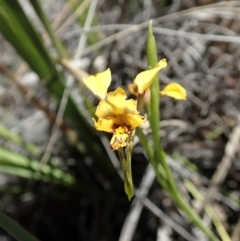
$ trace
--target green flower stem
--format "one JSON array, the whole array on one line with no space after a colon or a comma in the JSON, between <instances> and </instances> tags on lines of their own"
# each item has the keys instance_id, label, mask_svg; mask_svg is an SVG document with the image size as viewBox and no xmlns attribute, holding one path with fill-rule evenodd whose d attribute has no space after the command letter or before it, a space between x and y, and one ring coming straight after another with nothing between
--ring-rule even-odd
<instances>
[{"instance_id":1,"label":"green flower stem","mask_svg":"<svg viewBox=\"0 0 240 241\"><path fill-rule=\"evenodd\" d=\"M41 21L45 28L48 34L51 39L53 44L57 50L61 58L67 58L68 56L67 52L63 45L60 41L56 36L44 12L43 11L41 6L38 0L33 0L35 1L29 1L32 5Z\"/></svg>"},{"instance_id":2,"label":"green flower stem","mask_svg":"<svg viewBox=\"0 0 240 241\"><path fill-rule=\"evenodd\" d=\"M120 161L122 168L123 172L124 184L125 193L126 193L130 201L134 194L133 182L132 180L131 167L131 152L130 155L130 159L128 155L128 160L125 159L125 156L124 151L122 147L121 146L118 150ZM129 144L131 144L130 142Z\"/></svg>"},{"instance_id":3,"label":"green flower stem","mask_svg":"<svg viewBox=\"0 0 240 241\"><path fill-rule=\"evenodd\" d=\"M161 186L165 189L170 191L168 185L169 184L165 181L164 174L161 174L158 169L158 164L157 166L154 158L153 153L153 152L151 148L145 135L140 128L137 128L136 130L136 134L138 137L148 157L148 158L152 165L155 171L156 175L157 178Z\"/></svg>"},{"instance_id":4,"label":"green flower stem","mask_svg":"<svg viewBox=\"0 0 240 241\"><path fill-rule=\"evenodd\" d=\"M17 222L12 219L0 211L0 226L4 229L13 237L17 240L20 241L38 241L38 239L37 239L20 226Z\"/></svg>"},{"instance_id":5,"label":"green flower stem","mask_svg":"<svg viewBox=\"0 0 240 241\"><path fill-rule=\"evenodd\" d=\"M149 116L149 120L151 125L154 151L154 155L155 165L157 164L157 149L158 151L160 145L159 130L159 119L160 115L159 106L160 97L159 96L159 85L158 78L156 78L153 82L150 88L151 93L150 100L150 111L151 115ZM157 64L158 60L156 49L156 44L155 39L152 32L152 28L149 27L147 42L147 59L149 68L153 67Z\"/></svg>"},{"instance_id":6,"label":"green flower stem","mask_svg":"<svg viewBox=\"0 0 240 241\"><path fill-rule=\"evenodd\" d=\"M135 130L134 130L129 134L128 139L128 143L126 153L126 171L128 183L129 183L131 192L129 193L132 194L128 196L129 200L131 199L134 194L134 190L132 178L131 161L133 147L133 143L135 134Z\"/></svg>"},{"instance_id":7,"label":"green flower stem","mask_svg":"<svg viewBox=\"0 0 240 241\"><path fill-rule=\"evenodd\" d=\"M159 82L157 77L152 84L150 90L151 90L150 109L151 114L149 118L152 130L153 148L154 149L153 156L154 157L153 164L155 171L157 171L156 175L158 180L161 184L158 172L160 164L165 171L166 175L166 180L169 193L173 199L177 204L185 213L192 221L195 225L201 229L208 237L212 241L217 241L219 240L214 234L211 230L206 227L201 219L198 215L184 199L181 195L176 185L169 167L167 163L165 158L165 154L162 148L160 139L159 134L159 121L160 115L159 104L160 100L159 91ZM150 22L149 26L147 44L147 52L148 64L150 68L154 67L158 61L157 55L157 51L155 39L153 35L152 28L152 23Z\"/></svg>"}]
</instances>

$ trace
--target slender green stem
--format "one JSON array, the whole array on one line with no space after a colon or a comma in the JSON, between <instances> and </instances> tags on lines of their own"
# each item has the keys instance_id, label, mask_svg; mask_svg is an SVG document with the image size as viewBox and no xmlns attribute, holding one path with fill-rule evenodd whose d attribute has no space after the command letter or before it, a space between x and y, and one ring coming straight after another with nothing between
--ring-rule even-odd
<instances>
[{"instance_id":1,"label":"slender green stem","mask_svg":"<svg viewBox=\"0 0 240 241\"><path fill-rule=\"evenodd\" d=\"M30 1L30 2L34 8L37 14L45 28L48 34L51 39L53 44L56 48L61 58L67 58L68 56L67 52L63 45L60 41L56 36L44 12L43 11L41 6L38 0L33 0L35 1Z\"/></svg>"},{"instance_id":2,"label":"slender green stem","mask_svg":"<svg viewBox=\"0 0 240 241\"><path fill-rule=\"evenodd\" d=\"M134 194L134 190L132 178L131 161L133 147L133 143L135 134L135 130L133 130L129 135L128 139L128 143L126 153L126 172L127 178L129 185L130 192L128 192L132 195L129 195L129 199L131 199Z\"/></svg>"},{"instance_id":3,"label":"slender green stem","mask_svg":"<svg viewBox=\"0 0 240 241\"><path fill-rule=\"evenodd\" d=\"M34 236L29 233L24 229L15 221L6 215L2 212L0 210L0 226L4 229L13 237L17 240L20 241L38 241L38 239L34 237Z\"/></svg>"},{"instance_id":4,"label":"slender green stem","mask_svg":"<svg viewBox=\"0 0 240 241\"><path fill-rule=\"evenodd\" d=\"M158 169L158 166L154 160L153 152L150 146L146 137L140 128L137 128L136 131L137 136L138 136L141 143L145 150L149 160L151 163L155 171L156 175L157 178L162 187L168 190L168 183L165 181L164 174L161 174Z\"/></svg>"},{"instance_id":5,"label":"slender green stem","mask_svg":"<svg viewBox=\"0 0 240 241\"><path fill-rule=\"evenodd\" d=\"M121 146L118 150L120 161L122 168L123 172L124 184L124 188L125 192L130 200L134 194L133 184L132 180L131 169L131 155L130 158L130 163L128 159L128 162L126 161L124 152L122 147Z\"/></svg>"},{"instance_id":6,"label":"slender green stem","mask_svg":"<svg viewBox=\"0 0 240 241\"><path fill-rule=\"evenodd\" d=\"M160 116L159 103L160 99L159 94L159 82L157 77L153 82L150 88L151 92L150 103L150 110L151 116L150 114L149 120L151 125L154 151L154 160L157 164L158 163L157 154L160 144L159 129L159 120ZM152 28L149 27L148 37L147 42L147 54L148 66L151 68L155 66L156 65L158 61L156 49L156 44L155 39L152 32Z\"/></svg>"},{"instance_id":7,"label":"slender green stem","mask_svg":"<svg viewBox=\"0 0 240 241\"><path fill-rule=\"evenodd\" d=\"M162 148L160 139L159 134L159 125L160 111L159 104L160 100L159 91L159 82L157 77L152 84L151 88L150 111L151 113L150 118L150 122L152 130L152 134L154 153L153 152L154 162L154 166L158 166L158 169L160 164L165 171L166 175L166 180L168 189L167 190L173 199L177 204L185 213L192 221L198 227L208 236L211 241L217 241L218 239L211 230L206 227L201 219L198 215L184 199L181 195L176 185L169 167L166 161L165 154ZM155 66L158 61L157 55L157 51L155 39L153 35L151 23L150 21L149 27L147 45L147 50L148 64L150 68ZM155 168L155 171L158 172L159 170ZM161 183L158 177L158 181ZM159 176L157 173L157 177Z\"/></svg>"},{"instance_id":8,"label":"slender green stem","mask_svg":"<svg viewBox=\"0 0 240 241\"><path fill-rule=\"evenodd\" d=\"M148 143L147 139L141 129L138 128L136 131L137 136L139 137L140 141L146 152L149 159L152 164L155 171L156 175L158 181L165 190L167 190L170 195L174 200L191 219L194 223L206 233L211 240L215 241L219 240L212 234L212 232L203 225L202 221L195 212L185 201L181 196L178 191L178 190L172 188L172 186L169 187L169 185L163 177L159 171L157 166L160 164L158 164L156 167L155 163L152 150ZM169 178L169 174L167 174L168 179Z\"/></svg>"}]
</instances>

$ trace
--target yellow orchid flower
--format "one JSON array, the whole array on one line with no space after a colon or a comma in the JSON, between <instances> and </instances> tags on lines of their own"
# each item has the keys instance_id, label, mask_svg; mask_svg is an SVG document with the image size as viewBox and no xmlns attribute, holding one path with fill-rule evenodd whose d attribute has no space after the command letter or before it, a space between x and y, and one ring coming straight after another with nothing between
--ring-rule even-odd
<instances>
[{"instance_id":1,"label":"yellow orchid flower","mask_svg":"<svg viewBox=\"0 0 240 241\"><path fill-rule=\"evenodd\" d=\"M97 120L93 119L95 128L100 131L103 131L114 134L110 142L110 145L113 150L117 150L121 147L127 146L129 134L136 128L142 124L147 117L140 115L137 109L137 102L132 99L126 100L127 97L125 91L121 88L117 88L115 91L107 93L108 88L111 82L111 72L109 68L105 71L88 77L83 80L86 86L97 96L101 99L96 109L95 113L98 119ZM159 71L167 66L167 61L164 59L159 61L157 65L153 68L139 73L136 77L133 84L128 87L134 95L142 95L149 88ZM176 99L186 99L186 93L185 89L176 83L169 84L161 91L161 95L167 95Z\"/></svg>"},{"instance_id":2,"label":"yellow orchid flower","mask_svg":"<svg viewBox=\"0 0 240 241\"><path fill-rule=\"evenodd\" d=\"M126 93L122 88L118 88L114 91L108 93L105 100L101 100L97 108L95 113L98 118L98 120L93 119L95 128L100 131L104 131L106 132L113 133L113 136L110 142L110 147L111 145L112 150L117 150L118 148L126 146L128 144L127 141L129 133L139 126L146 120L146 116L141 116L137 110L137 103L132 99L126 101Z\"/></svg>"},{"instance_id":3,"label":"yellow orchid flower","mask_svg":"<svg viewBox=\"0 0 240 241\"><path fill-rule=\"evenodd\" d=\"M110 146L112 150L118 150L121 165L123 170L124 186L125 191L129 199L134 195L134 190L131 172L131 156L134 136L135 132L134 130L142 124L146 119L146 115L140 115L139 108L141 101L144 97L144 95L151 85L159 71L167 66L167 61L164 59L159 61L157 65L151 69L139 73L136 77L133 84L128 87L130 91L137 96L137 100L130 99L126 100L127 96L124 90L119 87L114 91L107 93L108 88L111 82L111 73L110 69L83 79L83 81L88 88L97 96L101 99L96 109L95 113L97 120L93 118L94 126L97 130L112 133L113 135L110 141ZM167 95L177 99L186 99L186 92L184 88L174 82L173 84L168 85L161 91L161 95ZM126 158L123 150L127 145Z\"/></svg>"}]
</instances>

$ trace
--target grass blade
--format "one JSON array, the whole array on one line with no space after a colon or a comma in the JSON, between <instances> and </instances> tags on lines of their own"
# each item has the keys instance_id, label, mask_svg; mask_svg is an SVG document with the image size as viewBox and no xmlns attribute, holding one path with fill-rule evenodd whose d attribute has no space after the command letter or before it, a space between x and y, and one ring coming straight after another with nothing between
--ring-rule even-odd
<instances>
[{"instance_id":1,"label":"grass blade","mask_svg":"<svg viewBox=\"0 0 240 241\"><path fill-rule=\"evenodd\" d=\"M27 151L33 155L38 156L40 153L39 149L34 145L31 143L26 142L18 135L14 133L7 128L1 124L0 125L0 136L10 141L11 141L16 144L19 145L23 146Z\"/></svg>"},{"instance_id":2,"label":"grass blade","mask_svg":"<svg viewBox=\"0 0 240 241\"><path fill-rule=\"evenodd\" d=\"M54 181L58 183L61 183L65 185L72 185L74 184L76 180L75 179L72 175L67 173L59 168L48 165L41 167L41 172L39 173L38 171L41 165L37 160L31 160L26 157L19 154L14 153L8 150L1 147L0 148L0 166L1 164L0 172L8 173L14 175L27 178L33 178L38 180L49 181Z\"/></svg>"},{"instance_id":3,"label":"grass blade","mask_svg":"<svg viewBox=\"0 0 240 241\"><path fill-rule=\"evenodd\" d=\"M0 29L7 40L11 43L21 56L38 75L47 88L49 92L56 100L59 105L64 92L65 86L63 76L60 72L58 72L53 61L43 44L39 36L36 32L28 19L25 15L20 5L16 0L8 1L0 0ZM78 132L80 139L85 141L82 144L91 157L95 160L96 165L99 170L103 170L105 174L109 176L110 180L116 178L116 171L110 163L109 158L105 149L98 136L86 119L79 108L73 97L70 95L67 104L65 114L66 118ZM80 146L77 142L75 146Z\"/></svg>"},{"instance_id":4,"label":"grass blade","mask_svg":"<svg viewBox=\"0 0 240 241\"><path fill-rule=\"evenodd\" d=\"M20 241L38 241L38 239L34 237L34 236L29 233L24 229L15 221L6 215L2 212L0 210L0 226L4 229L13 237L17 240Z\"/></svg>"},{"instance_id":5,"label":"grass blade","mask_svg":"<svg viewBox=\"0 0 240 241\"><path fill-rule=\"evenodd\" d=\"M150 123L152 131L153 144L154 154L154 165L157 165L154 169L158 171L159 165L165 170L166 176L165 178L168 185L168 190L170 190L170 194L172 198L176 203L185 213L192 221L196 226L200 228L211 241L217 241L219 240L211 230L207 228L199 216L185 200L182 196L178 189L174 180L170 169L166 161L164 150L163 151L159 135L159 120L160 116L159 103L160 100L159 95L159 80L160 79L156 78L153 83L150 89L151 90L150 111L151 115L150 116ZM147 48L147 52L148 64L150 68L156 65L158 61L157 56L157 51L155 39L153 35L152 28L152 22L150 22L148 31Z\"/></svg>"},{"instance_id":6,"label":"grass blade","mask_svg":"<svg viewBox=\"0 0 240 241\"><path fill-rule=\"evenodd\" d=\"M57 50L61 58L67 58L68 56L68 55L62 43L61 42L56 36L45 14L42 9L41 5L38 0L33 0L35 1L28 1L31 3L34 8L37 14L45 28L48 34L51 39L53 44Z\"/></svg>"}]
</instances>

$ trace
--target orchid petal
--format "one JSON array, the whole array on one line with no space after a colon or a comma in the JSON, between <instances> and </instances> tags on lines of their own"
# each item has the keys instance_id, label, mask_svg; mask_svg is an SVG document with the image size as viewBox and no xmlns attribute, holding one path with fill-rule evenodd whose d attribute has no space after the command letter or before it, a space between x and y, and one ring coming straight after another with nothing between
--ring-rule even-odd
<instances>
[{"instance_id":1,"label":"orchid petal","mask_svg":"<svg viewBox=\"0 0 240 241\"><path fill-rule=\"evenodd\" d=\"M169 96L176 99L181 100L186 100L187 94L186 95L186 90L180 85L176 83L170 83L172 84L168 84L160 93L164 96L164 95Z\"/></svg>"},{"instance_id":2,"label":"orchid petal","mask_svg":"<svg viewBox=\"0 0 240 241\"><path fill-rule=\"evenodd\" d=\"M111 73L110 69L107 69L106 71L98 73L99 74L89 76L88 78L83 78L83 81L88 88L97 96L101 99L105 99L105 96L106 98L108 88L111 82Z\"/></svg>"},{"instance_id":3,"label":"orchid petal","mask_svg":"<svg viewBox=\"0 0 240 241\"><path fill-rule=\"evenodd\" d=\"M158 63L154 68L144 71L138 74L135 79L134 82L138 87L138 94L143 94L151 85L157 75L159 71L167 66L167 62L166 59L163 59L158 62Z\"/></svg>"}]
</instances>

